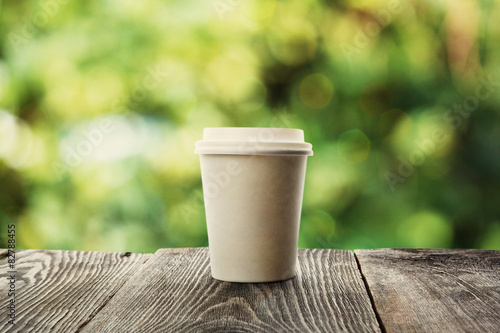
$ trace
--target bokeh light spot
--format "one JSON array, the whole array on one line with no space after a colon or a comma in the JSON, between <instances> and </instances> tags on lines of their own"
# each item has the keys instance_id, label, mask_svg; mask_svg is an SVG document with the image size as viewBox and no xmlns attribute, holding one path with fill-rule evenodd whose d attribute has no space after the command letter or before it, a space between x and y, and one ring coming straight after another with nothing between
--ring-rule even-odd
<instances>
[{"instance_id":1,"label":"bokeh light spot","mask_svg":"<svg viewBox=\"0 0 500 333\"><path fill-rule=\"evenodd\" d=\"M367 114L373 117L380 116L384 112L390 109L392 103L393 97L392 93L384 84L380 83L374 83L365 87L362 91L360 97L360 105L363 111Z\"/></svg>"},{"instance_id":2,"label":"bokeh light spot","mask_svg":"<svg viewBox=\"0 0 500 333\"><path fill-rule=\"evenodd\" d=\"M253 77L247 77L238 82L234 88L232 93L233 101L237 105L239 109L246 111L252 111L258 109L264 105L266 96L266 88L264 84L257 78Z\"/></svg>"},{"instance_id":3,"label":"bokeh light spot","mask_svg":"<svg viewBox=\"0 0 500 333\"><path fill-rule=\"evenodd\" d=\"M300 85L299 92L299 96L304 104L311 108L320 108L326 106L330 101L332 97L334 89L333 85L327 77L320 73L316 73L308 76L303 79Z\"/></svg>"},{"instance_id":4,"label":"bokeh light spot","mask_svg":"<svg viewBox=\"0 0 500 333\"><path fill-rule=\"evenodd\" d=\"M379 121L379 134L387 141L391 143L397 143L403 141L408 138L411 131L411 127L412 123L410 118L404 111L397 109L393 110L390 110L382 114Z\"/></svg>"},{"instance_id":5,"label":"bokeh light spot","mask_svg":"<svg viewBox=\"0 0 500 333\"><path fill-rule=\"evenodd\" d=\"M448 220L435 212L425 211L420 213L413 215L402 222L398 229L399 236L404 240L406 246L410 247L429 248L446 248L451 245L453 230Z\"/></svg>"},{"instance_id":6,"label":"bokeh light spot","mask_svg":"<svg viewBox=\"0 0 500 333\"><path fill-rule=\"evenodd\" d=\"M483 249L496 250L500 250L500 223L496 222L495 222L489 226L487 232L486 232L483 240L482 247Z\"/></svg>"},{"instance_id":7,"label":"bokeh light spot","mask_svg":"<svg viewBox=\"0 0 500 333\"><path fill-rule=\"evenodd\" d=\"M363 161L368 157L370 150L370 146L371 144L369 138L361 131L357 129L352 129L354 130L349 130L341 134L337 145L339 154L342 159L346 162L350 164L355 164L359 163Z\"/></svg>"},{"instance_id":8,"label":"bokeh light spot","mask_svg":"<svg viewBox=\"0 0 500 333\"><path fill-rule=\"evenodd\" d=\"M12 167L18 169L24 169L40 163L44 155L44 148L42 143L37 136L33 134L28 124L18 118L3 110L0 110L0 160L2 160Z\"/></svg>"},{"instance_id":9,"label":"bokeh light spot","mask_svg":"<svg viewBox=\"0 0 500 333\"><path fill-rule=\"evenodd\" d=\"M337 244L333 243L336 223L332 216L328 212L324 210L318 210L304 215L304 223L301 223L300 230L299 243L299 247L304 246L304 245L300 243L302 239L306 238L315 239L316 247L327 248L334 248Z\"/></svg>"},{"instance_id":10,"label":"bokeh light spot","mask_svg":"<svg viewBox=\"0 0 500 333\"><path fill-rule=\"evenodd\" d=\"M177 120L181 120L184 122L189 112L197 103L197 98L195 94L187 87L183 86L176 86L168 90L165 97L171 107L171 109Z\"/></svg>"},{"instance_id":11,"label":"bokeh light spot","mask_svg":"<svg viewBox=\"0 0 500 333\"><path fill-rule=\"evenodd\" d=\"M252 21L265 21L269 19L273 16L276 6L276 0L263 0L259 1L241 1L241 15L245 18Z\"/></svg>"}]
</instances>

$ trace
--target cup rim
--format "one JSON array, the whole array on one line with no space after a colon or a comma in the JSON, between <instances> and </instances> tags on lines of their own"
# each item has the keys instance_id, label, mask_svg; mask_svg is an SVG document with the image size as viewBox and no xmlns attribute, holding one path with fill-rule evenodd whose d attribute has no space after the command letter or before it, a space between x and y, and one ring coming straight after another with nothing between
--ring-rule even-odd
<instances>
[{"instance_id":1,"label":"cup rim","mask_svg":"<svg viewBox=\"0 0 500 333\"><path fill-rule=\"evenodd\" d=\"M223 154L246 155L301 155L312 156L312 144L304 142L304 133L302 129L262 127L208 127L204 129L203 138L195 143L195 154Z\"/></svg>"}]
</instances>

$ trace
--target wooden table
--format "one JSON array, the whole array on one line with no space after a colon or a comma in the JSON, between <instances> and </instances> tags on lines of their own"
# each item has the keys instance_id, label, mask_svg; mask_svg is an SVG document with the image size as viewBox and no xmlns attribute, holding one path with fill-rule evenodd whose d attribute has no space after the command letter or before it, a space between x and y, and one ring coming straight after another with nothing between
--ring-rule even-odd
<instances>
[{"instance_id":1,"label":"wooden table","mask_svg":"<svg viewBox=\"0 0 500 333\"><path fill-rule=\"evenodd\" d=\"M210 278L208 248L183 248L179 249L160 249L154 254L32 250L17 251L15 267L16 274L15 325L7 323L9 277L6 250L0 252L0 295L2 295L0 332L293 332L500 332L500 251L468 250L394 249L358 250L354 251L313 249L299 250L299 265L296 277L285 282L250 284L221 282Z\"/></svg>"}]
</instances>

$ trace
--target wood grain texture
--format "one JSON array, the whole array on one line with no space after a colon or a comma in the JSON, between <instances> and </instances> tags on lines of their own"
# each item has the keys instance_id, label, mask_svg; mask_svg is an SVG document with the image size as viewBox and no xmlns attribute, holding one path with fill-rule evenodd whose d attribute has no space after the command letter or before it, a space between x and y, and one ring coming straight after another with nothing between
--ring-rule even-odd
<instances>
[{"instance_id":1,"label":"wood grain texture","mask_svg":"<svg viewBox=\"0 0 500 333\"><path fill-rule=\"evenodd\" d=\"M355 254L360 264L361 270L368 283L375 306L383 327L388 332L500 332L500 251L472 250L390 249L379 249L377 250L356 250Z\"/></svg>"},{"instance_id":2,"label":"wood grain texture","mask_svg":"<svg viewBox=\"0 0 500 333\"><path fill-rule=\"evenodd\" d=\"M16 321L15 325L7 324L7 305L10 298L7 298L8 283L7 278L9 269L7 265L7 250L0 250L0 293L1 311L0 332L76 332L88 322L109 300L116 293L129 277L135 273L151 255L147 254L115 253L64 251L30 250L16 251Z\"/></svg>"},{"instance_id":3,"label":"wood grain texture","mask_svg":"<svg viewBox=\"0 0 500 333\"><path fill-rule=\"evenodd\" d=\"M208 248L191 248L187 249L160 249L125 285L83 330L85 332L248 332L380 332L377 321L353 254L349 251L333 250L299 250L299 269L295 278L282 282L250 284L231 283L214 280L210 274Z\"/></svg>"}]
</instances>

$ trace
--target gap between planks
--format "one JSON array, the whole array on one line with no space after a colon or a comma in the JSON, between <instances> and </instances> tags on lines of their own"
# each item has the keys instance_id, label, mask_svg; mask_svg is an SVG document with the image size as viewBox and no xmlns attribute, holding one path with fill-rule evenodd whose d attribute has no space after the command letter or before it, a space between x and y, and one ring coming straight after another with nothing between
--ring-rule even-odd
<instances>
[{"instance_id":1,"label":"gap between planks","mask_svg":"<svg viewBox=\"0 0 500 333\"><path fill-rule=\"evenodd\" d=\"M380 329L382 333L387 333L387 332L381 318L379 313L377 310L374 299L367 280L365 276L362 271L360 262L359 261L358 257L354 251L356 251L357 250L352 250L354 257L356 261L358 270L362 278L367 293L369 297L373 312L374 312Z\"/></svg>"}]
</instances>

